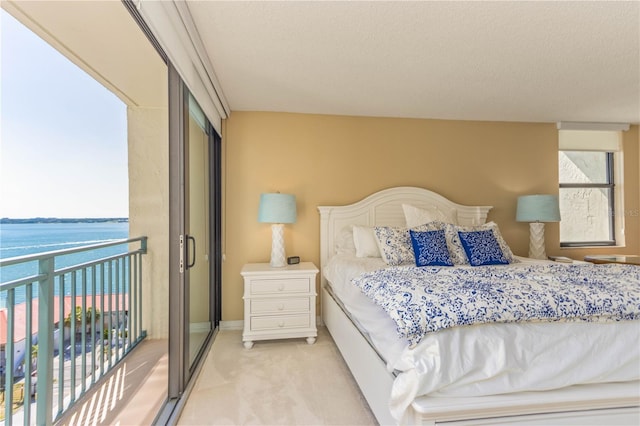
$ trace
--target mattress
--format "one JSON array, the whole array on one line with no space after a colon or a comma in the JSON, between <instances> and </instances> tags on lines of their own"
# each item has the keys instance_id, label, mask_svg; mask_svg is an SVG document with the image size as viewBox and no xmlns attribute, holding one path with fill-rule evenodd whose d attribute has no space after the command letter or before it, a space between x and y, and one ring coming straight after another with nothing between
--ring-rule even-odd
<instances>
[{"instance_id":1,"label":"mattress","mask_svg":"<svg viewBox=\"0 0 640 426\"><path fill-rule=\"evenodd\" d=\"M577 384L632 381L640 379L640 345L628 343L640 341L640 321L624 321L608 323L592 323L570 322L485 324L452 328L429 334L414 348L396 333L396 325L385 312L351 284L351 280L363 273L389 267L379 258L358 258L351 254L333 256L323 270L333 292L357 323L386 363L388 370L396 372L390 403L392 415L399 420L413 400L420 396L440 397L470 397L518 392L557 389ZM519 258L522 262L503 266L510 268L520 268L541 261ZM474 268L470 266L455 266L461 268Z\"/></svg>"}]
</instances>

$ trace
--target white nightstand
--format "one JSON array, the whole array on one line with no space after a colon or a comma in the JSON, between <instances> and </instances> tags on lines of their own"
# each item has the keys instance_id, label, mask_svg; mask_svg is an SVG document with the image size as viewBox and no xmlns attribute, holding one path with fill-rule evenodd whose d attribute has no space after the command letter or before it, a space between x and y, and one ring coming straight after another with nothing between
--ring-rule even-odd
<instances>
[{"instance_id":1,"label":"white nightstand","mask_svg":"<svg viewBox=\"0 0 640 426\"><path fill-rule=\"evenodd\" d=\"M273 268L267 263L252 263L244 265L241 271L244 281L244 323L243 340L245 348L250 349L254 341L259 340L307 337L307 344L314 344L317 335L316 322L316 276L319 271L312 262L303 262L297 265L290 265L280 268Z\"/></svg>"}]
</instances>

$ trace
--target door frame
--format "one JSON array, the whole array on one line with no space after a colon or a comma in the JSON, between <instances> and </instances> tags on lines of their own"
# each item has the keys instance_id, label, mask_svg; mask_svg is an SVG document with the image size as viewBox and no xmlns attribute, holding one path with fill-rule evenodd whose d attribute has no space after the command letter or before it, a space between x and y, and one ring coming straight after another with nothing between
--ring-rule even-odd
<instances>
[{"instance_id":1,"label":"door frame","mask_svg":"<svg viewBox=\"0 0 640 426\"><path fill-rule=\"evenodd\" d=\"M210 212L211 216L210 225L211 256L210 257L210 278L212 281L212 288L210 293L211 301L210 299L212 326L212 330L217 330L221 321L222 305L222 255L223 251L222 242L223 238L222 229L222 138L216 131L210 121L208 124L210 167L209 166L210 180Z\"/></svg>"},{"instance_id":2,"label":"door frame","mask_svg":"<svg viewBox=\"0 0 640 426\"><path fill-rule=\"evenodd\" d=\"M184 257L185 201L185 127L184 84L173 64L168 62L168 77L169 95L168 99L169 119L169 304L174 306L167 306L169 315L168 382L168 400L179 399L186 385L183 367L185 363L183 342L185 338L184 309L186 300L185 293Z\"/></svg>"}]
</instances>

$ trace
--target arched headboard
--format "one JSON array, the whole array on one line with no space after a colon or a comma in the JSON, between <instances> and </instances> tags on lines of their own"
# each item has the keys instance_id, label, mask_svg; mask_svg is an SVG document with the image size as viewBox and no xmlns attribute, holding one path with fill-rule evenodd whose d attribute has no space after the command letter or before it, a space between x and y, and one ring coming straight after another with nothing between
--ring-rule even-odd
<instances>
[{"instance_id":1,"label":"arched headboard","mask_svg":"<svg viewBox=\"0 0 640 426\"><path fill-rule=\"evenodd\" d=\"M485 223L488 213L492 206L468 206L455 203L440 195L427 189L415 187L394 187L377 192L353 204L341 206L318 206L320 214L321 284L326 285L322 269L326 263L335 253L336 243L343 230L350 225L373 226L405 226L405 219L402 204L408 204L425 209L436 207L443 211L449 211L455 209L459 225L479 225Z\"/></svg>"}]
</instances>

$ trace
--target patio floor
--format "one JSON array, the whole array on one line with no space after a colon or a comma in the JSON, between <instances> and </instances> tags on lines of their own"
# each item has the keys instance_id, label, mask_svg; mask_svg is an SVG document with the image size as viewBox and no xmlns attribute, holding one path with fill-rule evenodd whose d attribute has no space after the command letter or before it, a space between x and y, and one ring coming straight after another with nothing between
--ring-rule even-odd
<instances>
[{"instance_id":1,"label":"patio floor","mask_svg":"<svg viewBox=\"0 0 640 426\"><path fill-rule=\"evenodd\" d=\"M166 400L168 369L168 340L147 340L143 341L91 390L86 393L56 424L63 425L82 425L86 424L101 425L151 425Z\"/></svg>"}]
</instances>

